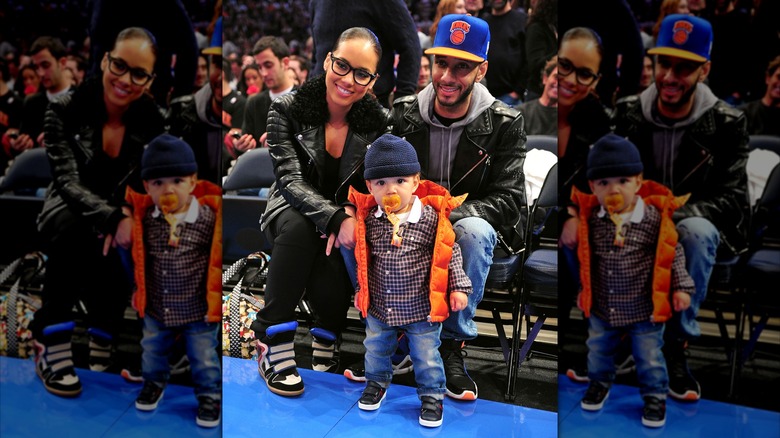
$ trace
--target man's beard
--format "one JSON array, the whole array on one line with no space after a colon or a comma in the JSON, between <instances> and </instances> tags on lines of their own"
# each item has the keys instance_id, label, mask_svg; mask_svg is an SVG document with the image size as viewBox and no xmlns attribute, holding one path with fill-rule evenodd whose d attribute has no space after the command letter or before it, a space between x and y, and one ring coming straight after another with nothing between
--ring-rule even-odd
<instances>
[{"instance_id":1,"label":"man's beard","mask_svg":"<svg viewBox=\"0 0 780 438\"><path fill-rule=\"evenodd\" d=\"M444 107L449 107L449 108L461 106L469 97L473 91L474 85L476 81L472 81L472 83L464 91L454 102L450 103L445 103L438 99L438 88L437 91L437 99L440 105Z\"/></svg>"}]
</instances>

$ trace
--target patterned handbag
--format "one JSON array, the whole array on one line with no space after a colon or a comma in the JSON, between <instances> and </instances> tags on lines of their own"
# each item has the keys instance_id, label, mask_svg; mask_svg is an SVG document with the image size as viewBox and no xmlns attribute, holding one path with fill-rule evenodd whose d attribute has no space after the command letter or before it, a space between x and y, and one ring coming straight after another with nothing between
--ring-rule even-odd
<instances>
[{"instance_id":1,"label":"patterned handbag","mask_svg":"<svg viewBox=\"0 0 780 438\"><path fill-rule=\"evenodd\" d=\"M258 311L264 307L264 301L254 295L251 291L264 288L270 256L262 252L257 252L237 261L224 272L222 280L224 289L228 288L232 282L237 281L230 291L223 295L222 342L223 355L233 357L257 360L257 350L255 344L254 334L250 327L255 318Z\"/></svg>"},{"instance_id":2,"label":"patterned handbag","mask_svg":"<svg viewBox=\"0 0 780 438\"><path fill-rule=\"evenodd\" d=\"M32 339L32 332L28 329L35 313L41 306L40 299L29 294L26 288L36 280L40 278L45 266L45 257L40 252L34 252L15 260L0 273L0 283L4 292L7 284L12 283L7 293L0 294L0 355L11 357L26 358L34 356L34 349Z\"/></svg>"}]
</instances>

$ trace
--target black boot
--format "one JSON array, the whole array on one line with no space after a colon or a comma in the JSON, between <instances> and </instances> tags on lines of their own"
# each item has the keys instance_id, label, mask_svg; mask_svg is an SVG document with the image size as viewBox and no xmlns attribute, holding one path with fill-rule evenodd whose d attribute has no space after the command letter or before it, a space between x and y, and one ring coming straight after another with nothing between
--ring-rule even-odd
<instances>
[{"instance_id":1,"label":"black boot","mask_svg":"<svg viewBox=\"0 0 780 438\"><path fill-rule=\"evenodd\" d=\"M271 326L262 331L256 331L258 352L258 371L271 391L282 396L294 396L302 394L304 390L304 384L297 370L297 365L295 361L294 344L294 339L297 327L297 322L294 321Z\"/></svg>"},{"instance_id":2,"label":"black boot","mask_svg":"<svg viewBox=\"0 0 780 438\"><path fill-rule=\"evenodd\" d=\"M467 354L463 349L463 341L459 341L450 339L442 339L442 343L439 349L444 364L446 379L446 394L454 399L463 400L476 400L478 396L478 391L476 383L471 379L467 372L463 358Z\"/></svg>"},{"instance_id":3,"label":"black boot","mask_svg":"<svg viewBox=\"0 0 780 438\"><path fill-rule=\"evenodd\" d=\"M45 327L41 336L34 340L36 372L41 379L47 391L59 396L72 397L79 395L83 389L75 371L72 359L71 339L75 323L71 322L66 322Z\"/></svg>"},{"instance_id":4,"label":"black boot","mask_svg":"<svg viewBox=\"0 0 780 438\"><path fill-rule=\"evenodd\" d=\"M701 396L701 391L700 386L689 370L687 362L686 351L687 345L685 341L666 339L663 351L667 366L669 378L669 395L677 400L686 401L698 401Z\"/></svg>"}]
</instances>

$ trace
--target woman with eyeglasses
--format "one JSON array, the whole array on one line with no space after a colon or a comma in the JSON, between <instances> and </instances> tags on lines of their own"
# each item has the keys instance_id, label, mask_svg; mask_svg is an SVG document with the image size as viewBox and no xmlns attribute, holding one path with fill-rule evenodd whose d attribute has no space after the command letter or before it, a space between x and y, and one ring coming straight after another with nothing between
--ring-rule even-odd
<instances>
[{"instance_id":1,"label":"woman with eyeglasses","mask_svg":"<svg viewBox=\"0 0 780 438\"><path fill-rule=\"evenodd\" d=\"M50 103L45 118L44 133L54 181L48 189L38 226L48 256L41 309L37 311L31 324L36 346L36 370L46 389L53 394L65 397L77 396L83 390L75 371L71 353L71 337L74 326L72 308L80 300L87 309L86 322L90 339L89 368L101 372L110 365L112 344L130 295L130 274L123 262L129 258L132 222L131 213L124 205L125 188L130 185L137 191L143 190L139 175L139 165L144 145L164 130L163 116L148 91L152 83L157 50L154 38L146 29L132 27L119 32L112 49L100 59L100 74L87 80L72 93Z\"/></svg>"},{"instance_id":2,"label":"woman with eyeglasses","mask_svg":"<svg viewBox=\"0 0 780 438\"><path fill-rule=\"evenodd\" d=\"M370 92L378 76L376 72L382 49L377 37L367 28L351 28L344 31L323 61L324 74L307 81L295 92L276 99L269 109L267 141L273 161L276 180L270 190L268 204L261 221L261 228L273 245L273 256L270 262L265 291L265 307L259 311L251 327L258 341L259 371L272 392L285 396L301 395L305 387L296 367L293 343L297 325L295 309L304 294L313 307L316 318L312 329L313 347L312 369L319 371L334 371L339 366L334 357L335 344L345 324L352 288L339 248L354 248L355 210L346 203L350 186L367 194L363 174L364 155L371 142L389 129L387 112Z\"/></svg>"},{"instance_id":3,"label":"woman with eyeglasses","mask_svg":"<svg viewBox=\"0 0 780 438\"><path fill-rule=\"evenodd\" d=\"M610 131L609 116L595 93L595 89L601 76L601 66L604 50L599 35L590 28L576 27L567 31L561 39L558 56L558 148L560 180L559 201L567 208L561 211L561 223L563 224L560 235L562 263L566 268L559 275L559 292L562 305L561 326L568 324L569 306L576 295L579 280L578 265L574 251L578 221L576 212L570 204L571 188L575 185L582 191L590 193L585 175L585 164L590 145ZM584 373L585 364L577 362L566 375L580 376ZM563 357L562 364L567 360Z\"/></svg>"}]
</instances>

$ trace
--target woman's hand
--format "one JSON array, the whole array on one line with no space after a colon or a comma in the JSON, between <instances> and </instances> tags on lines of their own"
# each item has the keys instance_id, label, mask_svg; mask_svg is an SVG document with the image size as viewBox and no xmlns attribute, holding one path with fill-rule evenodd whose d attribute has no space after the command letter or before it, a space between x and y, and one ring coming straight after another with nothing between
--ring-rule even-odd
<instances>
[{"instance_id":1,"label":"woman's hand","mask_svg":"<svg viewBox=\"0 0 780 438\"><path fill-rule=\"evenodd\" d=\"M326 255L330 255L334 247L337 248L343 247L350 250L354 249L356 239L355 238L355 227L356 221L353 217L349 217L341 223L338 235L332 232L328 237L328 241L326 247Z\"/></svg>"},{"instance_id":2,"label":"woman's hand","mask_svg":"<svg viewBox=\"0 0 780 438\"><path fill-rule=\"evenodd\" d=\"M127 250L132 245L132 235L133 221L132 217L126 217L119 222L115 235L107 234L105 238L103 249L103 255L107 256L110 248L116 248L117 245Z\"/></svg>"},{"instance_id":3,"label":"woman's hand","mask_svg":"<svg viewBox=\"0 0 780 438\"><path fill-rule=\"evenodd\" d=\"M563 227L560 238L560 244L572 249L576 247L578 242L577 229L578 229L580 220L576 217L572 217L567 219Z\"/></svg>"}]
</instances>

